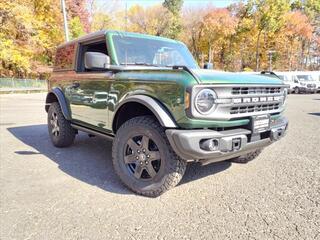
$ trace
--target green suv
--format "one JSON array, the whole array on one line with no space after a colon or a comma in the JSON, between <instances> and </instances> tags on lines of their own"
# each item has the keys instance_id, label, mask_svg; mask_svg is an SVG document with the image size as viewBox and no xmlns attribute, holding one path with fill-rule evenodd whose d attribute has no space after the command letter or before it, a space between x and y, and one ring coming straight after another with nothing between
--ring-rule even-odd
<instances>
[{"instance_id":1,"label":"green suv","mask_svg":"<svg viewBox=\"0 0 320 240\"><path fill-rule=\"evenodd\" d=\"M232 159L238 162L246 162L256 157L263 148L279 139L284 135L289 122L282 115L286 98L286 87L281 80L271 73L256 75L246 75L221 72L205 69L200 69L185 45L177 41L160 37L116 31L100 31L63 44L57 48L54 70L49 82L49 92L46 99L46 110L48 114L48 131L55 147L66 147L72 144L79 130L113 140L112 154L114 169L124 184L138 194L155 197L178 184L183 176L188 162L198 162L204 165L209 163Z\"/></svg>"}]
</instances>

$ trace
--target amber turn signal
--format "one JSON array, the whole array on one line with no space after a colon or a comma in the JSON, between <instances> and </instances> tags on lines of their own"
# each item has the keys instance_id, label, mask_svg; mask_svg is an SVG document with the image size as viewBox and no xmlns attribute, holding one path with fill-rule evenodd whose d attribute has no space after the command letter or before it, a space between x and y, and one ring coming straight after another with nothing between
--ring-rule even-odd
<instances>
[{"instance_id":1,"label":"amber turn signal","mask_svg":"<svg viewBox=\"0 0 320 240\"><path fill-rule=\"evenodd\" d=\"M184 99L185 109L188 109L190 106L190 93L186 91L185 94Z\"/></svg>"}]
</instances>

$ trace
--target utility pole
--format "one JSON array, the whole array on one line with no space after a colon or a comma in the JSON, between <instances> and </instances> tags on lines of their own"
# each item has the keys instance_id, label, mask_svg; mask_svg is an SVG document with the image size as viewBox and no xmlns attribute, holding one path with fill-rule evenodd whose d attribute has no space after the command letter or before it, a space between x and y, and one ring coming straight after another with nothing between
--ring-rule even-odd
<instances>
[{"instance_id":1,"label":"utility pole","mask_svg":"<svg viewBox=\"0 0 320 240\"><path fill-rule=\"evenodd\" d=\"M269 70L271 73L272 69L272 59L273 53L277 52L273 50L269 50L268 52L269 58Z\"/></svg>"},{"instance_id":2,"label":"utility pole","mask_svg":"<svg viewBox=\"0 0 320 240\"><path fill-rule=\"evenodd\" d=\"M66 11L65 0L61 0L61 6L63 15L64 25L65 39L67 43L69 40L69 32L68 27L67 16Z\"/></svg>"}]
</instances>

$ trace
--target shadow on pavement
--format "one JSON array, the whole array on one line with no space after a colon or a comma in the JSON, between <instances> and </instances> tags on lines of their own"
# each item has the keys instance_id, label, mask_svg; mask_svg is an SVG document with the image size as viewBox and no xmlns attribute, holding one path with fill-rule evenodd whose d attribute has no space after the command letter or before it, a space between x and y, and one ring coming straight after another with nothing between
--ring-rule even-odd
<instances>
[{"instance_id":1,"label":"shadow on pavement","mask_svg":"<svg viewBox=\"0 0 320 240\"><path fill-rule=\"evenodd\" d=\"M231 162L229 161L224 161L222 162L212 163L208 165L204 166L202 166L198 163L190 163L188 166L185 174L179 185L180 185L206 177L210 175L216 174L220 172L225 170L231 166Z\"/></svg>"},{"instance_id":2,"label":"shadow on pavement","mask_svg":"<svg viewBox=\"0 0 320 240\"><path fill-rule=\"evenodd\" d=\"M55 148L51 143L47 130L47 124L43 124L41 125L36 125L8 128L8 131L25 144L35 149L37 151L32 151L28 150L24 151L17 151L14 153L21 155L43 154L51 160L58 164L59 169L71 176L86 183L93 185L110 192L125 194L131 194L133 193L123 186L118 178L115 174L113 169L111 152L112 148L112 142L102 138L98 137L89 138L87 134L81 133L76 136L75 144L67 148ZM196 163L188 165L186 173L179 185L187 183L222 171L230 167L231 163L229 162L221 162L219 163L214 163L207 166L202 166Z\"/></svg>"},{"instance_id":3,"label":"shadow on pavement","mask_svg":"<svg viewBox=\"0 0 320 240\"><path fill-rule=\"evenodd\" d=\"M313 113L307 113L310 115L319 116L320 118L320 111L319 113L317 112Z\"/></svg>"}]
</instances>

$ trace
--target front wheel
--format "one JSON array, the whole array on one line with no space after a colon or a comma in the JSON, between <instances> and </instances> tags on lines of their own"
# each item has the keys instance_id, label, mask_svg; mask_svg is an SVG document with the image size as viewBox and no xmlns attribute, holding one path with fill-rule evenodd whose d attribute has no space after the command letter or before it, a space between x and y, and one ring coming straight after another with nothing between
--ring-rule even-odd
<instances>
[{"instance_id":1,"label":"front wheel","mask_svg":"<svg viewBox=\"0 0 320 240\"><path fill-rule=\"evenodd\" d=\"M299 94L300 92L298 87L297 86L294 90L295 95L296 94Z\"/></svg>"},{"instance_id":2,"label":"front wheel","mask_svg":"<svg viewBox=\"0 0 320 240\"><path fill-rule=\"evenodd\" d=\"M124 123L117 132L114 140L112 153L114 169L124 184L133 191L139 194L151 197L156 197L173 187L177 185L183 176L186 168L186 162L178 157L171 147L165 134L165 130L152 116L142 116L133 118Z\"/></svg>"}]
</instances>

